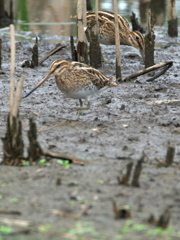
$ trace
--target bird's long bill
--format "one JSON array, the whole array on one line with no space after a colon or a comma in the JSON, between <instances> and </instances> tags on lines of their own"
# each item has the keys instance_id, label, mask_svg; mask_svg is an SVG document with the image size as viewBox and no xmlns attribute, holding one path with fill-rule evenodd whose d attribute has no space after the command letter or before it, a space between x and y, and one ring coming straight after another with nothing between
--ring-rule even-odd
<instances>
[{"instance_id":1,"label":"bird's long bill","mask_svg":"<svg viewBox=\"0 0 180 240\"><path fill-rule=\"evenodd\" d=\"M35 87L24 97L22 98L25 98L29 96L31 94L40 86L51 76L51 72L47 74Z\"/></svg>"}]
</instances>

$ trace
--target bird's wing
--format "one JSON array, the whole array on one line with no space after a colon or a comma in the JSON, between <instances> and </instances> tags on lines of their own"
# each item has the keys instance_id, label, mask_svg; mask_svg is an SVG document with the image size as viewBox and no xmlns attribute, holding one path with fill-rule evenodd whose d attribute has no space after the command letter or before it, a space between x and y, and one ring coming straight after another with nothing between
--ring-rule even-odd
<instances>
[{"instance_id":1,"label":"bird's wing","mask_svg":"<svg viewBox=\"0 0 180 240\"><path fill-rule=\"evenodd\" d=\"M87 76L98 89L102 88L106 86L118 86L118 84L116 84L115 79L112 77L108 77L106 76L98 70L88 66L89 67L82 66L84 67L79 67L79 70L82 71L83 71L83 73L87 75Z\"/></svg>"}]
</instances>

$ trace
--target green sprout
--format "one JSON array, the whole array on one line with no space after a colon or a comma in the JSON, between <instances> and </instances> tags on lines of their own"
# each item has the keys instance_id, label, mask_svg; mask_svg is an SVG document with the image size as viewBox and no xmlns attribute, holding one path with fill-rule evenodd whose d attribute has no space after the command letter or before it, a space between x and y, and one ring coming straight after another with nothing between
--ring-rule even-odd
<instances>
[{"instance_id":1,"label":"green sprout","mask_svg":"<svg viewBox=\"0 0 180 240\"><path fill-rule=\"evenodd\" d=\"M100 184L104 184L104 180L99 179L99 180L96 181Z\"/></svg>"},{"instance_id":2,"label":"green sprout","mask_svg":"<svg viewBox=\"0 0 180 240\"><path fill-rule=\"evenodd\" d=\"M69 169L70 168L70 164L69 160L63 160L59 159L58 161L57 159L57 163L64 166L66 168L64 169Z\"/></svg>"},{"instance_id":3,"label":"green sprout","mask_svg":"<svg viewBox=\"0 0 180 240\"><path fill-rule=\"evenodd\" d=\"M134 224L133 226L133 230L139 231L139 232L147 230L147 227L145 225L141 224Z\"/></svg>"},{"instance_id":4,"label":"green sprout","mask_svg":"<svg viewBox=\"0 0 180 240\"><path fill-rule=\"evenodd\" d=\"M18 203L19 201L19 199L18 198L14 198L10 200L12 203Z\"/></svg>"},{"instance_id":5,"label":"green sprout","mask_svg":"<svg viewBox=\"0 0 180 240\"><path fill-rule=\"evenodd\" d=\"M26 161L21 163L23 164L21 165L26 166L30 166L30 162L28 161Z\"/></svg>"},{"instance_id":6,"label":"green sprout","mask_svg":"<svg viewBox=\"0 0 180 240\"><path fill-rule=\"evenodd\" d=\"M80 204L87 204L87 201L85 199L81 199L79 200Z\"/></svg>"},{"instance_id":7,"label":"green sprout","mask_svg":"<svg viewBox=\"0 0 180 240\"><path fill-rule=\"evenodd\" d=\"M0 226L0 233L4 234L5 235L11 234L13 231L13 229L9 227L4 226Z\"/></svg>"},{"instance_id":8,"label":"green sprout","mask_svg":"<svg viewBox=\"0 0 180 240\"><path fill-rule=\"evenodd\" d=\"M7 183L5 182L1 184L0 187L3 187L1 188L6 187Z\"/></svg>"},{"instance_id":9,"label":"green sprout","mask_svg":"<svg viewBox=\"0 0 180 240\"><path fill-rule=\"evenodd\" d=\"M70 206L73 207L75 206L75 201L74 200L70 200Z\"/></svg>"},{"instance_id":10,"label":"green sprout","mask_svg":"<svg viewBox=\"0 0 180 240\"><path fill-rule=\"evenodd\" d=\"M42 233L47 233L49 229L53 228L52 227L51 224L45 224L47 225L43 225L39 227L39 232Z\"/></svg>"},{"instance_id":11,"label":"green sprout","mask_svg":"<svg viewBox=\"0 0 180 240\"><path fill-rule=\"evenodd\" d=\"M41 159L41 161L40 159L38 163L44 167L46 166L50 166L50 163L47 162L46 159Z\"/></svg>"},{"instance_id":12,"label":"green sprout","mask_svg":"<svg viewBox=\"0 0 180 240\"><path fill-rule=\"evenodd\" d=\"M131 221L127 221L123 226L123 227L120 232L122 235L125 235L131 231L133 222L130 220Z\"/></svg>"},{"instance_id":13,"label":"green sprout","mask_svg":"<svg viewBox=\"0 0 180 240\"><path fill-rule=\"evenodd\" d=\"M83 234L89 233L94 236L97 236L98 235L96 231L95 231L91 222L80 222L76 223L76 224L74 229L69 230L69 234L80 236L85 235Z\"/></svg>"}]
</instances>

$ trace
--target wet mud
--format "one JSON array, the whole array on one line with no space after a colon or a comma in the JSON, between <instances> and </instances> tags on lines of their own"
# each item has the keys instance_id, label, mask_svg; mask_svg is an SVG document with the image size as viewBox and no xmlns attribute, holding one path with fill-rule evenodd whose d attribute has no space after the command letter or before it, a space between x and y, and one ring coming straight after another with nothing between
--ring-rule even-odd
<instances>
[{"instance_id":1,"label":"wet mud","mask_svg":"<svg viewBox=\"0 0 180 240\"><path fill-rule=\"evenodd\" d=\"M38 140L42 148L57 152L64 153L85 160L85 166L71 164L69 168L59 164L53 159L48 166L40 165L21 167L0 166L0 209L11 211L18 211L21 215L11 214L0 214L0 224L13 228L13 233L6 235L1 231L2 239L29 239L165 239L163 233L155 235L150 230L155 230L154 226L147 223L147 219L153 214L158 219L165 209L169 208L171 215L169 225L173 233L167 233L167 239L174 239L173 236L179 237L180 205L180 100L179 92L180 86L180 50L179 39L168 38L159 31L156 38L157 44L155 50L155 63L167 61L174 61L173 67L160 77L152 82L146 82L146 76L131 82L122 84L116 88L106 89L90 99L92 104L90 109L81 113L80 119L76 122L76 109L79 103L75 100L66 98L58 89L53 78L47 81L30 96L22 101L20 107L20 116L23 127L23 134L26 150L28 145L27 135L29 118L33 118L37 125L38 133ZM32 42L25 40L17 40L16 45L16 60L15 83L20 78L21 74L25 74L23 96L27 93L47 74L50 65L55 59L62 58L71 62L70 46L68 42L62 42L68 46L44 62L43 66L33 69L21 68L20 63L31 56ZM0 94L0 138L4 137L6 129L6 122L9 109L10 44L8 36L4 34L2 46L2 68L0 72L1 83ZM144 67L139 53L131 47L121 46L122 74L124 78ZM118 185L118 178L126 169L127 164L131 161L135 164L145 153L140 180L140 187ZM102 51L106 60L100 71L109 76L115 76L115 46L102 46ZM131 218L115 220L112 202L114 198L118 207L128 205L131 212ZM165 161L168 144L175 148L175 153L173 165L169 167L157 167L157 159ZM39 53L41 58L55 46L48 43L42 36L39 42ZM145 229L140 231L137 226L144 224ZM19 224L21 219L26 225ZM0 146L2 150L2 140Z\"/></svg>"}]
</instances>

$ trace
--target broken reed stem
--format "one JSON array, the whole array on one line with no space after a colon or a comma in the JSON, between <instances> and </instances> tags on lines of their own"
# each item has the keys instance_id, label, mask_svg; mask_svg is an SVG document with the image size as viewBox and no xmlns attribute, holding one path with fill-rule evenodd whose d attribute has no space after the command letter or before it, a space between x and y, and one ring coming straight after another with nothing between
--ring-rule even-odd
<instances>
[{"instance_id":1,"label":"broken reed stem","mask_svg":"<svg viewBox=\"0 0 180 240\"><path fill-rule=\"evenodd\" d=\"M153 65L154 65L154 47L155 43L154 26L154 20L152 16L151 10L149 10L148 13L148 32L145 36L145 68L149 67Z\"/></svg>"},{"instance_id":2,"label":"broken reed stem","mask_svg":"<svg viewBox=\"0 0 180 240\"><path fill-rule=\"evenodd\" d=\"M10 0L10 12L9 16L13 23L13 0Z\"/></svg>"},{"instance_id":3,"label":"broken reed stem","mask_svg":"<svg viewBox=\"0 0 180 240\"><path fill-rule=\"evenodd\" d=\"M157 64L150 67L146 68L142 70L140 70L135 73L134 73L131 75L123 79L123 82L133 81L135 79L140 76L148 73L152 71L158 70L158 69L162 68L164 69L160 72L156 74L151 78L150 78L145 81L151 81L157 78L161 75L165 73L169 68L173 66L173 61L168 61L170 62L161 62Z\"/></svg>"},{"instance_id":4,"label":"broken reed stem","mask_svg":"<svg viewBox=\"0 0 180 240\"><path fill-rule=\"evenodd\" d=\"M62 153L53 152L49 150L45 149L43 149L43 154L45 157L46 158L55 158L63 160L67 160L71 163L80 165L84 165L88 163L87 160L83 160L83 159L76 158L73 156L72 156Z\"/></svg>"},{"instance_id":5,"label":"broken reed stem","mask_svg":"<svg viewBox=\"0 0 180 240\"><path fill-rule=\"evenodd\" d=\"M32 120L34 119L29 119L29 126L28 137L29 141L28 154L28 159L30 163L30 164L34 164L32 163L35 162L39 160L40 160L40 159L43 154L43 152L38 141L37 140L37 132L36 123Z\"/></svg>"},{"instance_id":6,"label":"broken reed stem","mask_svg":"<svg viewBox=\"0 0 180 240\"><path fill-rule=\"evenodd\" d=\"M117 0L114 0L114 8L115 24L115 36L116 52L116 76L117 82L122 82L121 68L121 64L120 49L120 37L119 32L118 15L118 7Z\"/></svg>"},{"instance_id":7,"label":"broken reed stem","mask_svg":"<svg viewBox=\"0 0 180 240\"><path fill-rule=\"evenodd\" d=\"M161 227L162 229L166 229L168 227L171 216L171 212L170 212L169 208L166 208L162 214L161 214L157 220L154 215L155 214L151 214L148 220L147 221L148 223L153 225L157 227Z\"/></svg>"},{"instance_id":8,"label":"broken reed stem","mask_svg":"<svg viewBox=\"0 0 180 240\"><path fill-rule=\"evenodd\" d=\"M19 116L15 117L9 114L8 116L7 123L7 128L6 133L4 138L2 138L3 144L3 160L2 164L5 165L16 166L20 166L22 163L23 155L23 151L24 147L22 135L22 126L21 122L18 117Z\"/></svg>"},{"instance_id":9,"label":"broken reed stem","mask_svg":"<svg viewBox=\"0 0 180 240\"><path fill-rule=\"evenodd\" d=\"M15 97L12 111L12 115L15 117L19 116L18 115L19 106L21 101L22 92L23 84L25 76L23 75L22 75L18 83L18 84Z\"/></svg>"},{"instance_id":10,"label":"broken reed stem","mask_svg":"<svg viewBox=\"0 0 180 240\"><path fill-rule=\"evenodd\" d=\"M128 185L129 180L131 175L133 164L133 162L129 162L131 163L128 163L126 167L127 169L126 174L122 175L122 177L118 177L118 181L120 185Z\"/></svg>"},{"instance_id":11,"label":"broken reed stem","mask_svg":"<svg viewBox=\"0 0 180 240\"><path fill-rule=\"evenodd\" d=\"M2 60L2 38L0 38L0 68L1 70Z\"/></svg>"},{"instance_id":12,"label":"broken reed stem","mask_svg":"<svg viewBox=\"0 0 180 240\"><path fill-rule=\"evenodd\" d=\"M98 10L99 2L100 1L96 0L95 7L95 20L91 22L91 26L89 32L88 30L87 35L90 39L90 46L89 51L90 61L90 65L96 68L102 67L101 66L101 48L99 42L99 27L98 14Z\"/></svg>"},{"instance_id":13,"label":"broken reed stem","mask_svg":"<svg viewBox=\"0 0 180 240\"><path fill-rule=\"evenodd\" d=\"M166 229L168 227L171 216L171 213L168 207L167 209L165 209L163 213L160 215L159 219L156 224L157 227L161 227L162 229Z\"/></svg>"},{"instance_id":14,"label":"broken reed stem","mask_svg":"<svg viewBox=\"0 0 180 240\"><path fill-rule=\"evenodd\" d=\"M77 52L74 45L74 40L73 36L70 36L70 40L71 50L72 61L78 61L77 58Z\"/></svg>"},{"instance_id":15,"label":"broken reed stem","mask_svg":"<svg viewBox=\"0 0 180 240\"><path fill-rule=\"evenodd\" d=\"M166 158L165 162L167 167L171 165L172 165L174 158L175 152L175 148L171 146L168 146L167 151Z\"/></svg>"},{"instance_id":16,"label":"broken reed stem","mask_svg":"<svg viewBox=\"0 0 180 240\"><path fill-rule=\"evenodd\" d=\"M10 80L10 112L8 116L7 123L7 130L4 138L2 138L3 144L3 150L4 154L3 163L5 165L11 165L18 166L22 164L23 154L23 150L24 146L22 136L22 125L18 115L19 106L21 98L22 87L24 78L24 76L22 76L18 84L16 92L15 99L14 98L14 80L15 58L15 44L14 29L14 25L10 25L11 47L11 59Z\"/></svg>"},{"instance_id":17,"label":"broken reed stem","mask_svg":"<svg viewBox=\"0 0 180 240\"><path fill-rule=\"evenodd\" d=\"M11 46L11 58L10 75L10 115L12 115L13 108L14 94L14 80L15 64L15 41L14 26L12 23L10 26L10 30Z\"/></svg>"},{"instance_id":18,"label":"broken reed stem","mask_svg":"<svg viewBox=\"0 0 180 240\"><path fill-rule=\"evenodd\" d=\"M78 60L79 62L88 63L87 46L87 40L85 32L85 28L87 27L86 10L86 0L78 0L77 5L77 12L78 30L78 39L77 48Z\"/></svg>"},{"instance_id":19,"label":"broken reed stem","mask_svg":"<svg viewBox=\"0 0 180 240\"><path fill-rule=\"evenodd\" d=\"M142 170L142 164L144 160L144 152L143 155L140 160L138 160L137 164L136 164L134 172L132 181L131 186L135 187L139 187L140 186L139 182L139 178Z\"/></svg>"},{"instance_id":20,"label":"broken reed stem","mask_svg":"<svg viewBox=\"0 0 180 240\"><path fill-rule=\"evenodd\" d=\"M178 35L178 20L176 12L176 0L170 0L166 1L168 2L168 8L167 6L168 12L168 35L171 37L177 37Z\"/></svg>"},{"instance_id":21,"label":"broken reed stem","mask_svg":"<svg viewBox=\"0 0 180 240\"><path fill-rule=\"evenodd\" d=\"M34 67L37 67L38 65L38 38L36 37L35 43L32 50L32 60Z\"/></svg>"},{"instance_id":22,"label":"broken reed stem","mask_svg":"<svg viewBox=\"0 0 180 240\"><path fill-rule=\"evenodd\" d=\"M117 219L126 219L131 218L132 214L131 216L131 212L128 206L125 205L125 206L118 207L116 202L113 198L112 200L112 204L114 213L114 218Z\"/></svg>"},{"instance_id":23,"label":"broken reed stem","mask_svg":"<svg viewBox=\"0 0 180 240\"><path fill-rule=\"evenodd\" d=\"M137 18L135 13L133 11L132 14L130 17L132 25L132 30L135 31L139 31L141 33L145 33L146 32L144 28L140 25L138 18Z\"/></svg>"},{"instance_id":24,"label":"broken reed stem","mask_svg":"<svg viewBox=\"0 0 180 240\"><path fill-rule=\"evenodd\" d=\"M91 0L86 0L87 4L87 9L88 11L92 11L92 5Z\"/></svg>"},{"instance_id":25,"label":"broken reed stem","mask_svg":"<svg viewBox=\"0 0 180 240\"><path fill-rule=\"evenodd\" d=\"M55 48L52 50L46 55L44 55L46 56L42 58L38 63L38 65L41 65L44 61L57 52L66 47L65 45L61 45L60 43L58 44L57 44Z\"/></svg>"},{"instance_id":26,"label":"broken reed stem","mask_svg":"<svg viewBox=\"0 0 180 240\"><path fill-rule=\"evenodd\" d=\"M96 21L95 28L95 35L97 35L98 37L99 33L99 27L98 14L99 0L96 0L95 3L95 23Z\"/></svg>"}]
</instances>

